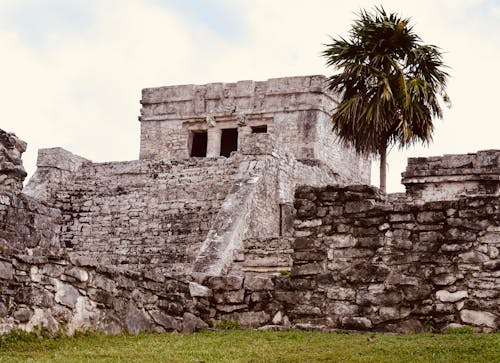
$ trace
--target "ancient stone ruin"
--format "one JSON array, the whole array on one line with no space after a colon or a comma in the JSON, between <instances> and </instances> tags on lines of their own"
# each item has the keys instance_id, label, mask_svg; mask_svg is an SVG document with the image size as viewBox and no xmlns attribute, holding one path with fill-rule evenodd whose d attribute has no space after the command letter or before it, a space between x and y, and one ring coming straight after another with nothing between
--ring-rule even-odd
<instances>
[{"instance_id":1,"label":"ancient stone ruin","mask_svg":"<svg viewBox=\"0 0 500 363\"><path fill-rule=\"evenodd\" d=\"M27 144L5 130L0 133L0 332L41 327L54 331L98 330L108 332L174 331L191 332L221 321L234 321L245 327L269 329L345 329L402 332L444 329L464 325L488 332L500 329L500 150L487 150L472 154L410 159L402 181L408 192L386 195L370 185L370 161L338 143L329 121L337 97L326 90L324 76L309 76L198 86L190 85L144 89L142 94L140 159L127 162L94 163L61 148L39 150L36 172L22 189L26 175L20 158Z\"/></svg>"}]
</instances>

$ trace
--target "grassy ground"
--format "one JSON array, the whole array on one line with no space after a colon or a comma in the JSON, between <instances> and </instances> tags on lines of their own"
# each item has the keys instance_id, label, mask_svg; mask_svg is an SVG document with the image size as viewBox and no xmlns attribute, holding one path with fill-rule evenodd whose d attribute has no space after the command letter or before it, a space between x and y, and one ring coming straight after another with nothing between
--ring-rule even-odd
<instances>
[{"instance_id":1,"label":"grassy ground","mask_svg":"<svg viewBox=\"0 0 500 363\"><path fill-rule=\"evenodd\" d=\"M99 334L91 334L53 339L39 339L27 334L16 336L11 335L0 340L0 362L173 362L325 362L482 362L495 363L500 362L500 334L449 334L387 335L327 333L309 332L265 332L233 330L214 332L209 331L193 334L155 334L106 336Z\"/></svg>"}]
</instances>

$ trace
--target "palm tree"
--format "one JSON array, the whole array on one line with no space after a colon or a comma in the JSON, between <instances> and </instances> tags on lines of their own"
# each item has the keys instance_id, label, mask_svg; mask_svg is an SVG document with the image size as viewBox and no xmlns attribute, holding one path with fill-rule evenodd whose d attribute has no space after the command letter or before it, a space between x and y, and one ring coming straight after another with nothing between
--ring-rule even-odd
<instances>
[{"instance_id":1,"label":"palm tree","mask_svg":"<svg viewBox=\"0 0 500 363\"><path fill-rule=\"evenodd\" d=\"M339 135L341 142L353 146L355 150L365 155L380 155L380 189L386 192L386 160L388 147L396 144L401 148L407 147L417 142L429 143L432 139L433 126L432 117L442 118L440 98L449 106L449 99L446 93L446 82L448 77L439 47L422 44L421 38L414 33L409 19L403 19L395 13L388 14L382 7L376 7L373 13L361 10L350 31L348 39L333 39L322 53L327 60L327 65L335 67L338 72L327 79L330 89L340 94L341 99L332 116L333 128Z\"/></svg>"}]
</instances>

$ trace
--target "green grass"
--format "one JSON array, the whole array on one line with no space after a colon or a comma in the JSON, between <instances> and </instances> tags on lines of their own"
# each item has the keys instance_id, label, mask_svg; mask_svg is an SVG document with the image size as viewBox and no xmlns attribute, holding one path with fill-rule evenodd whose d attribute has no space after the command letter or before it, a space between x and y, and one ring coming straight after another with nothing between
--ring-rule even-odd
<instances>
[{"instance_id":1,"label":"green grass","mask_svg":"<svg viewBox=\"0 0 500 363\"><path fill-rule=\"evenodd\" d=\"M0 354L0 362L198 362L366 362L500 362L500 334L482 334L468 333L401 335L325 333L311 332L261 332L245 330L226 330L214 332L209 331L193 334L152 334L107 336L100 334L91 334L51 339L40 339L28 334L11 335L1 339Z\"/></svg>"}]
</instances>

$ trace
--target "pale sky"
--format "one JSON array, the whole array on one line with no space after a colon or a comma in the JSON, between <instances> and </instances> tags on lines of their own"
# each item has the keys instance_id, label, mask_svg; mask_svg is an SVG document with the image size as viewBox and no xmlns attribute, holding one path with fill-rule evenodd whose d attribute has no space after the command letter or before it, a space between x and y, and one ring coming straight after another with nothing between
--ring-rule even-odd
<instances>
[{"instance_id":1,"label":"pale sky","mask_svg":"<svg viewBox=\"0 0 500 363\"><path fill-rule=\"evenodd\" d=\"M388 192L402 191L399 174L405 169L407 157L474 152L487 149L500 149L500 91L500 0L392 0L388 1L282 0L0 0L0 76L1 128L15 133L29 144L23 163L30 174L34 172L37 148L60 146L94 161L130 160L138 159L140 92L142 88L167 85L255 80L286 76L333 73L320 55L330 36L346 35L357 10L381 4L389 11L412 17L416 32L427 43L441 47L451 75L448 89L453 105L435 125L434 141L427 147L416 146L404 151L393 149L389 155ZM372 183L378 184L377 166L375 162Z\"/></svg>"}]
</instances>

